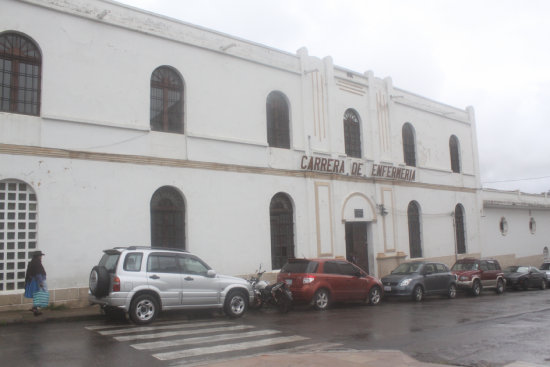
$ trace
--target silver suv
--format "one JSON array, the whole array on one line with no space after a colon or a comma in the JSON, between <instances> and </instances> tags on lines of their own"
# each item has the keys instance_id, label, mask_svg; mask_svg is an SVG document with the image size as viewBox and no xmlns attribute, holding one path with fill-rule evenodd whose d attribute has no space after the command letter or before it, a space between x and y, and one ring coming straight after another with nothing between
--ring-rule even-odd
<instances>
[{"instance_id":1,"label":"silver suv","mask_svg":"<svg viewBox=\"0 0 550 367\"><path fill-rule=\"evenodd\" d=\"M244 279L216 274L208 265L199 258L185 251L145 247L119 247L105 250L99 264L92 269L89 280L89 300L91 304L99 304L107 314L123 311L129 314L130 319L138 324L145 324L153 321L160 310L183 309L221 308L231 318L241 317L247 309L249 303L253 301L254 295L250 284Z\"/></svg>"}]
</instances>

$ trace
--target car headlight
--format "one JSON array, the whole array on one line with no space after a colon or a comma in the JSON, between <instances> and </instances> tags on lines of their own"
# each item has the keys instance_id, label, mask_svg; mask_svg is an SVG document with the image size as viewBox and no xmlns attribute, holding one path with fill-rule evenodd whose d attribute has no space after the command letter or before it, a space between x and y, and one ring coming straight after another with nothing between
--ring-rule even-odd
<instances>
[{"instance_id":1,"label":"car headlight","mask_svg":"<svg viewBox=\"0 0 550 367\"><path fill-rule=\"evenodd\" d=\"M458 279L461 281L466 281L470 280L468 276L462 276Z\"/></svg>"},{"instance_id":2,"label":"car headlight","mask_svg":"<svg viewBox=\"0 0 550 367\"><path fill-rule=\"evenodd\" d=\"M405 279L400 282L399 285L400 286L404 287L409 285L412 280L413 279L407 278L409 279Z\"/></svg>"}]
</instances>

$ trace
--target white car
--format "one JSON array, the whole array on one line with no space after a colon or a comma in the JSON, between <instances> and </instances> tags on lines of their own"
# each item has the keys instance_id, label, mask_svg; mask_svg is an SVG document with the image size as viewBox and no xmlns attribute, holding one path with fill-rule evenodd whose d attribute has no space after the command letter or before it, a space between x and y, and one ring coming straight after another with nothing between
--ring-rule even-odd
<instances>
[{"instance_id":1,"label":"white car","mask_svg":"<svg viewBox=\"0 0 550 367\"><path fill-rule=\"evenodd\" d=\"M219 275L198 257L182 250L177 250L146 247L119 247L105 250L99 264L92 269L89 280L89 300L91 304L99 304L108 313L121 310L129 314L131 320L138 324L152 323L160 310L217 308L223 309L228 316L235 318L243 315L255 297L250 283L241 278Z\"/></svg>"}]
</instances>

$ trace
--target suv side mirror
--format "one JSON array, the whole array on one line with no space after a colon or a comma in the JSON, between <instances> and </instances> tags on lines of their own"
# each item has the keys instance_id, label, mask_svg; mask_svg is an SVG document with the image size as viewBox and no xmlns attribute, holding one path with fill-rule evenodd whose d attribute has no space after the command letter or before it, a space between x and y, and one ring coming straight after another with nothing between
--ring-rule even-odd
<instances>
[{"instance_id":1,"label":"suv side mirror","mask_svg":"<svg viewBox=\"0 0 550 367\"><path fill-rule=\"evenodd\" d=\"M216 275L216 271L212 269L210 269L209 271L208 269L206 276L210 278L214 278Z\"/></svg>"}]
</instances>

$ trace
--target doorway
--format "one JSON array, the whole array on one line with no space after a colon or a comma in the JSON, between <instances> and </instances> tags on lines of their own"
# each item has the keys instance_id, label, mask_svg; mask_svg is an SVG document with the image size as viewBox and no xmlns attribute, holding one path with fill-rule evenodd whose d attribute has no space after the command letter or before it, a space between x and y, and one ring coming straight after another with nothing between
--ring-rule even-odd
<instances>
[{"instance_id":1,"label":"doorway","mask_svg":"<svg viewBox=\"0 0 550 367\"><path fill-rule=\"evenodd\" d=\"M346 256L347 260L355 264L368 273L369 273L368 246L367 226L369 222L346 222L345 225L346 247Z\"/></svg>"}]
</instances>

